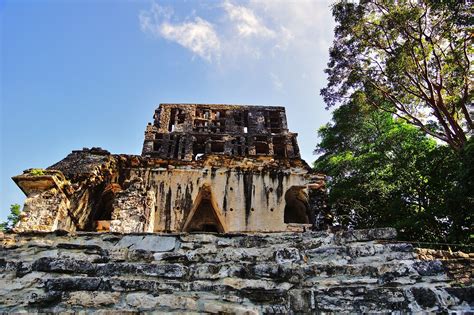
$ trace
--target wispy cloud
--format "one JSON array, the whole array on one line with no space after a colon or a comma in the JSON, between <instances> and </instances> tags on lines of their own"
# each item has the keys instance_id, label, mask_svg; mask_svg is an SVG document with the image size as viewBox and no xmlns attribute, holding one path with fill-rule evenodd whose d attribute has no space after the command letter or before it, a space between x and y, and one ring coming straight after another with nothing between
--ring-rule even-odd
<instances>
[{"instance_id":1,"label":"wispy cloud","mask_svg":"<svg viewBox=\"0 0 474 315\"><path fill-rule=\"evenodd\" d=\"M310 77L305 78L306 82L314 82L321 79L314 76L316 72L310 70L324 66L325 60L316 56L326 55L332 40L332 29L334 24L329 9L332 0L301 0L297 1L275 0L268 1L258 0L238 1L226 0L221 4L211 4L213 14L204 18L191 11L189 16L180 16L174 13L172 9L154 3L150 9L140 13L139 19L142 31L176 43L189 50L193 55L219 67L240 67L258 62L265 65L264 70L271 80L273 88L277 91L283 91L286 84L293 84L293 80L301 80L301 72L313 73Z\"/></svg>"},{"instance_id":2,"label":"wispy cloud","mask_svg":"<svg viewBox=\"0 0 474 315\"><path fill-rule=\"evenodd\" d=\"M212 24L196 16L195 21L178 24L164 23L161 25L160 32L163 37L169 40L174 41L201 57L209 61L213 59L218 59L220 54L220 41L214 29Z\"/></svg>"},{"instance_id":3,"label":"wispy cloud","mask_svg":"<svg viewBox=\"0 0 474 315\"><path fill-rule=\"evenodd\" d=\"M249 8L242 6L235 5L228 1L226 1L223 6L227 15L228 19L230 20L238 35L242 37L262 37L273 38L277 36L277 33L265 26L262 20Z\"/></svg>"},{"instance_id":4,"label":"wispy cloud","mask_svg":"<svg viewBox=\"0 0 474 315\"><path fill-rule=\"evenodd\" d=\"M234 59L239 56L245 56L257 59L261 58L263 51L285 50L290 42L294 37L290 29L277 23L266 24L272 20L263 14L256 13L257 6L253 7L249 2L247 6L234 4L230 1L226 1L221 5L217 6L223 11L214 23L201 17L185 18L177 22L172 9L154 3L150 9L140 13L139 18L141 28L143 32L175 42L189 50L194 54L209 62L219 63L220 57Z\"/></svg>"},{"instance_id":5,"label":"wispy cloud","mask_svg":"<svg viewBox=\"0 0 474 315\"><path fill-rule=\"evenodd\" d=\"M168 40L173 41L188 49L198 56L208 61L219 59L221 44L213 25L204 19L197 17L192 21L177 23L172 23L170 19L172 15L172 10L168 8L164 8L154 3L150 11L142 11L139 16L140 24L141 28L144 32L148 32L158 37L162 37Z\"/></svg>"}]
</instances>

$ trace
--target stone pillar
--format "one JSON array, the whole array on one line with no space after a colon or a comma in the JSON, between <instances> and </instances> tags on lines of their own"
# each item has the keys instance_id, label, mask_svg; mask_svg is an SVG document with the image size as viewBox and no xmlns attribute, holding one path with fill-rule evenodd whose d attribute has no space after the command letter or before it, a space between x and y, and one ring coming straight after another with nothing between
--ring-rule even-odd
<instances>
[{"instance_id":1,"label":"stone pillar","mask_svg":"<svg viewBox=\"0 0 474 315\"><path fill-rule=\"evenodd\" d=\"M232 155L234 150L236 140L235 137L231 136L226 136L222 139L225 141L224 144L224 154L227 155ZM235 143L232 143L233 142Z\"/></svg>"},{"instance_id":2,"label":"stone pillar","mask_svg":"<svg viewBox=\"0 0 474 315\"><path fill-rule=\"evenodd\" d=\"M274 155L274 151L273 138L272 136L268 136L267 138L268 150L268 155L272 156Z\"/></svg>"},{"instance_id":3,"label":"stone pillar","mask_svg":"<svg viewBox=\"0 0 474 315\"><path fill-rule=\"evenodd\" d=\"M193 138L195 138L191 135L186 135L186 136L182 138L185 139L185 145L184 143L185 148L185 152L183 160L188 161L192 161L193 159Z\"/></svg>"},{"instance_id":4,"label":"stone pillar","mask_svg":"<svg viewBox=\"0 0 474 315\"><path fill-rule=\"evenodd\" d=\"M155 127L149 123L146 128L145 134L145 138L142 153L142 155L148 155L154 151L154 142L156 130L156 127Z\"/></svg>"},{"instance_id":5,"label":"stone pillar","mask_svg":"<svg viewBox=\"0 0 474 315\"><path fill-rule=\"evenodd\" d=\"M183 112L184 110L185 115L185 119L183 127L183 131L186 132L192 132L194 127L195 108L195 106L191 106L189 107L182 107Z\"/></svg>"},{"instance_id":6,"label":"stone pillar","mask_svg":"<svg viewBox=\"0 0 474 315\"><path fill-rule=\"evenodd\" d=\"M242 126L236 126L235 120L234 117L234 111L232 110L227 110L225 114L225 117L226 131L232 133L238 132L238 133L242 132L241 127Z\"/></svg>"},{"instance_id":7,"label":"stone pillar","mask_svg":"<svg viewBox=\"0 0 474 315\"><path fill-rule=\"evenodd\" d=\"M170 134L163 134L163 139L162 144L160 157L167 158L169 158L170 156L169 152L170 152L171 149L171 156L172 158L172 141L170 138Z\"/></svg>"},{"instance_id":8,"label":"stone pillar","mask_svg":"<svg viewBox=\"0 0 474 315\"><path fill-rule=\"evenodd\" d=\"M57 230L63 230L71 232L75 232L75 226L68 212L70 205L69 196L72 189L62 173L59 171L55 171L35 169L31 169L20 175L12 178L27 196L23 210L20 216L20 220L14 228L14 232L28 232L32 231L51 232Z\"/></svg>"},{"instance_id":9,"label":"stone pillar","mask_svg":"<svg viewBox=\"0 0 474 315\"><path fill-rule=\"evenodd\" d=\"M288 128L286 116L285 110L281 110L279 114L280 114L281 124L281 133L288 133Z\"/></svg>"},{"instance_id":10,"label":"stone pillar","mask_svg":"<svg viewBox=\"0 0 474 315\"><path fill-rule=\"evenodd\" d=\"M248 155L256 155L256 152L254 136L248 136L247 139L247 141Z\"/></svg>"},{"instance_id":11,"label":"stone pillar","mask_svg":"<svg viewBox=\"0 0 474 315\"><path fill-rule=\"evenodd\" d=\"M286 149L286 153L288 158L294 158L295 156L294 148L293 145L292 140L292 136L290 135L286 135L284 141Z\"/></svg>"},{"instance_id":12,"label":"stone pillar","mask_svg":"<svg viewBox=\"0 0 474 315\"><path fill-rule=\"evenodd\" d=\"M142 178L135 178L129 183L129 187L123 191L117 193L113 205L112 220L110 226L110 232L129 233L138 233L153 232L154 224L154 214L156 198L152 190L146 191Z\"/></svg>"},{"instance_id":13,"label":"stone pillar","mask_svg":"<svg viewBox=\"0 0 474 315\"><path fill-rule=\"evenodd\" d=\"M168 132L169 123L170 121L171 109L170 107L160 106L157 113L155 115L155 124L159 124L159 132L166 133Z\"/></svg>"}]
</instances>

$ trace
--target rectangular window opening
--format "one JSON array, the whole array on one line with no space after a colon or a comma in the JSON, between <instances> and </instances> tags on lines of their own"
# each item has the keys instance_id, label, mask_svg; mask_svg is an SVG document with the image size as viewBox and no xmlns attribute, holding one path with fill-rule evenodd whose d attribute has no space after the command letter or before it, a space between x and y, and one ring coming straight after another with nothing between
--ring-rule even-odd
<instances>
[{"instance_id":1,"label":"rectangular window opening","mask_svg":"<svg viewBox=\"0 0 474 315\"><path fill-rule=\"evenodd\" d=\"M269 152L269 147L267 143L257 142L258 143L255 143L256 152L257 156L259 154L268 154Z\"/></svg>"},{"instance_id":2,"label":"rectangular window opening","mask_svg":"<svg viewBox=\"0 0 474 315\"><path fill-rule=\"evenodd\" d=\"M212 142L211 145L211 151L214 153L223 153L224 151L224 142Z\"/></svg>"},{"instance_id":3,"label":"rectangular window opening","mask_svg":"<svg viewBox=\"0 0 474 315\"><path fill-rule=\"evenodd\" d=\"M170 112L169 121L168 131L173 132L174 130L175 124L176 108L172 108Z\"/></svg>"},{"instance_id":4,"label":"rectangular window opening","mask_svg":"<svg viewBox=\"0 0 474 315\"><path fill-rule=\"evenodd\" d=\"M183 124L185 121L185 113L184 111L180 109L177 116L178 119L177 124Z\"/></svg>"}]
</instances>

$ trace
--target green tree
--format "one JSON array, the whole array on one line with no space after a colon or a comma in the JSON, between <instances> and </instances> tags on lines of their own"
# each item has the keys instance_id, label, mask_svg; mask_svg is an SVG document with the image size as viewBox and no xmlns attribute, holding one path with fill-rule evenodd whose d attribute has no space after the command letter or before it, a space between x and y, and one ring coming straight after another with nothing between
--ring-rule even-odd
<instances>
[{"instance_id":1,"label":"green tree","mask_svg":"<svg viewBox=\"0 0 474 315\"><path fill-rule=\"evenodd\" d=\"M367 103L373 107L390 113L416 126L428 134L447 143L456 150L461 150L467 141L468 131L474 129L473 119L469 112L473 101L471 60L473 53L472 5L456 0L439 1L435 0L423 0L419 1L405 0L361 0L357 3L354 1L340 0L333 5L333 13L336 23L334 43L330 50L330 61L326 70L328 77L328 85L320 91L328 107L346 103L351 93L356 90L364 90L367 95Z\"/></svg>"},{"instance_id":2,"label":"green tree","mask_svg":"<svg viewBox=\"0 0 474 315\"><path fill-rule=\"evenodd\" d=\"M398 228L400 239L409 240L463 243L468 242L469 230L472 225L472 209L474 209L474 143L470 140L462 151L456 152L445 146L440 146L417 128L383 110L375 110L368 104L367 95L361 92L353 93L349 101L334 111L333 121L319 130L321 141L316 150L321 155L314 164L315 169L328 174L329 203L340 224L357 228L391 227Z\"/></svg>"},{"instance_id":3,"label":"green tree","mask_svg":"<svg viewBox=\"0 0 474 315\"><path fill-rule=\"evenodd\" d=\"M19 204L12 204L10 207L10 213L7 218L7 220L1 223L0 224L0 230L3 231L7 231L13 228L19 220L20 218L21 208Z\"/></svg>"}]
</instances>

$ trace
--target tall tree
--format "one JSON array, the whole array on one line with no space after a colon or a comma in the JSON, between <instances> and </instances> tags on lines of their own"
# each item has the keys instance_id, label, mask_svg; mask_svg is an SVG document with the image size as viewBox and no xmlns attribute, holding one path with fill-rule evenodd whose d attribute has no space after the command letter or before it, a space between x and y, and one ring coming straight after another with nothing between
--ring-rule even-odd
<instances>
[{"instance_id":1,"label":"tall tree","mask_svg":"<svg viewBox=\"0 0 474 315\"><path fill-rule=\"evenodd\" d=\"M343 225L357 228L390 227L396 227L402 240L466 243L469 239L469 230L473 223L474 193L474 139L470 139L461 151L457 152L444 145L440 145L413 126L387 112L373 109L368 103L367 95L361 92L355 92L349 102L336 109L333 114L333 121L320 129L319 134L322 140L315 151L321 155L315 163L315 169L328 175L329 203L338 222Z\"/></svg>"},{"instance_id":2,"label":"tall tree","mask_svg":"<svg viewBox=\"0 0 474 315\"><path fill-rule=\"evenodd\" d=\"M474 37L471 5L457 0L440 1L436 0L361 0L357 3L354 1L340 0L333 5L333 12L337 25L335 29L335 39L330 51L330 61L326 70L329 77L327 86L320 91L328 107L347 102L348 97L353 91L363 89L367 95L367 100L372 106L390 113L420 128L426 133L447 143L454 149L459 150L465 145L469 132L474 129L472 113L473 100L471 59L473 54L472 42Z\"/></svg>"}]
</instances>

